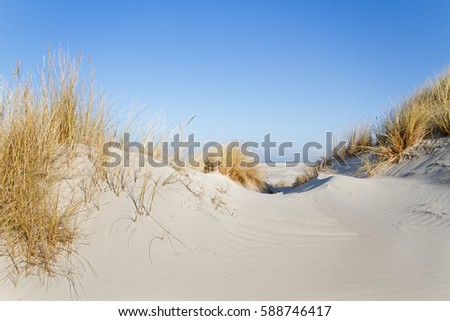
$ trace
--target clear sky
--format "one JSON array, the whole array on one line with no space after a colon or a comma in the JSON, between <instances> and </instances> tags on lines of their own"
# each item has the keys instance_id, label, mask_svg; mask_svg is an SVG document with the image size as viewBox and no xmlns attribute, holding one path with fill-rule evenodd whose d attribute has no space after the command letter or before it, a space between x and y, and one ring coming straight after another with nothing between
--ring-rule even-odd
<instances>
[{"instance_id":1,"label":"clear sky","mask_svg":"<svg viewBox=\"0 0 450 321\"><path fill-rule=\"evenodd\" d=\"M373 119L424 81L440 72L450 60L450 1L249 1L245 0L175 1L2 1L0 5L0 73L8 77L12 66L19 57L26 68L38 68L48 48L68 47L73 56L82 51L86 58L91 54L98 81L115 102L114 109L123 115L130 106L144 109L139 119L144 120L156 113L164 114L168 121L197 115L191 129L200 139L232 139L261 141L269 131L277 141L292 141L300 145L309 140L324 141L325 131L347 128L361 120Z\"/></svg>"}]
</instances>

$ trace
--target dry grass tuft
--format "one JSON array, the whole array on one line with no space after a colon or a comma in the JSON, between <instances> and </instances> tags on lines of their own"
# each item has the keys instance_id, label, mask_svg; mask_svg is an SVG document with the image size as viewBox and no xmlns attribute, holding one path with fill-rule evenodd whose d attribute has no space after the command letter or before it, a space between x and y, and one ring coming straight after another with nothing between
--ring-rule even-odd
<instances>
[{"instance_id":1,"label":"dry grass tuft","mask_svg":"<svg viewBox=\"0 0 450 321\"><path fill-rule=\"evenodd\" d=\"M257 164L251 164L251 159L245 155L241 152L240 148L236 147L234 148L229 148L225 150L224 154L219 166L218 171L223 175L230 177L230 179L239 183L243 186L249 188L256 188L262 191L266 190L266 184L265 184L262 170L255 165Z\"/></svg>"},{"instance_id":2,"label":"dry grass tuft","mask_svg":"<svg viewBox=\"0 0 450 321\"><path fill-rule=\"evenodd\" d=\"M427 85L420 89L398 107L393 110L385 119L378 137L378 145L374 152L383 160L390 162L397 162L406 149L420 143L424 138L428 138L434 135L450 135L450 69L445 74L440 77L434 82Z\"/></svg>"},{"instance_id":3,"label":"dry grass tuft","mask_svg":"<svg viewBox=\"0 0 450 321\"><path fill-rule=\"evenodd\" d=\"M299 175L296 179L292 186L295 187L297 187L306 183L317 177L319 175L319 171L317 167L309 167L305 172L303 175Z\"/></svg>"},{"instance_id":4,"label":"dry grass tuft","mask_svg":"<svg viewBox=\"0 0 450 321\"><path fill-rule=\"evenodd\" d=\"M292 187L296 187L307 183L317 177L320 173L325 172L331 172L331 168L327 165L328 161L327 158L323 157L320 161L318 161L317 165L311 166L306 167L304 172L303 175L299 175L295 180L295 181L292 185Z\"/></svg>"},{"instance_id":5,"label":"dry grass tuft","mask_svg":"<svg viewBox=\"0 0 450 321\"><path fill-rule=\"evenodd\" d=\"M348 144L343 151L339 151L340 155L345 157L354 156L361 157L363 164L363 169L369 177L388 164L397 163L409 148L419 145L424 139L450 135L450 68L441 76L421 88L395 108L383 119L381 124L375 132L376 141L373 145L370 127L364 126L355 129L348 138Z\"/></svg>"},{"instance_id":6,"label":"dry grass tuft","mask_svg":"<svg viewBox=\"0 0 450 321\"><path fill-rule=\"evenodd\" d=\"M63 253L70 254L74 252L73 243L78 234L79 215L83 204L83 197L72 196L68 198L60 194L58 187L63 178L63 170L57 160L64 159L69 163L73 160L77 146L82 145L94 147L100 146L106 138L106 126L107 122L102 109L101 97L96 96L92 81L83 82L79 79L81 58L74 60L60 52L57 56L49 53L47 63L42 71L38 82L34 82L32 76L21 77L18 65L13 82L3 85L0 105L3 115L0 130L0 238L4 244L1 255L8 256L17 275L33 273L37 269L49 275L55 275L59 255ZM98 153L92 153L91 157L100 157Z\"/></svg>"},{"instance_id":7,"label":"dry grass tuft","mask_svg":"<svg viewBox=\"0 0 450 321\"><path fill-rule=\"evenodd\" d=\"M345 159L357 156L369 150L374 144L373 131L370 125L366 124L362 124L353 128L346 136L346 144L341 147L340 149L336 147L333 151L333 157L338 158Z\"/></svg>"},{"instance_id":8,"label":"dry grass tuft","mask_svg":"<svg viewBox=\"0 0 450 321\"><path fill-rule=\"evenodd\" d=\"M361 167L356 171L355 176L360 177L368 177L375 176L380 169L383 169L381 168L387 164L385 163L380 163L373 154L369 153L366 153L359 156L358 156L361 162Z\"/></svg>"},{"instance_id":9,"label":"dry grass tuft","mask_svg":"<svg viewBox=\"0 0 450 321\"><path fill-rule=\"evenodd\" d=\"M223 175L228 176L229 178L247 188L254 188L261 191L266 191L267 187L264 178L263 171L254 163L252 158L243 154L237 142L233 142L229 144L223 144L221 154L219 151L220 156L212 157L209 159L202 159L200 167L205 173L217 171Z\"/></svg>"},{"instance_id":10,"label":"dry grass tuft","mask_svg":"<svg viewBox=\"0 0 450 321\"><path fill-rule=\"evenodd\" d=\"M398 161L401 156L406 149L418 143L431 134L430 119L430 111L422 104L416 101L416 96L412 98L393 110L385 119L380 133L378 135L378 144L373 150L376 155L383 161L394 162Z\"/></svg>"},{"instance_id":11,"label":"dry grass tuft","mask_svg":"<svg viewBox=\"0 0 450 321\"><path fill-rule=\"evenodd\" d=\"M431 84L429 88L424 93L424 99L427 100L431 110L432 110L431 117L431 124L433 133L443 136L450 136L450 67L446 72L437 79L434 84Z\"/></svg>"},{"instance_id":12,"label":"dry grass tuft","mask_svg":"<svg viewBox=\"0 0 450 321\"><path fill-rule=\"evenodd\" d=\"M345 157L353 157L357 155L367 151L371 147L373 147L374 141L373 143L372 131L370 126L366 125L362 125L353 129L350 134L347 141L347 145L345 151Z\"/></svg>"}]
</instances>

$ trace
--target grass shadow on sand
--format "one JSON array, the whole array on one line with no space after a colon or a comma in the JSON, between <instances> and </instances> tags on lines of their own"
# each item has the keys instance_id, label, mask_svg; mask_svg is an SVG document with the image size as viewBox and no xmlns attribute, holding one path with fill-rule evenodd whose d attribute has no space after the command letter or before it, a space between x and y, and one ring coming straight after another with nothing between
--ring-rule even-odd
<instances>
[{"instance_id":1,"label":"grass shadow on sand","mask_svg":"<svg viewBox=\"0 0 450 321\"><path fill-rule=\"evenodd\" d=\"M276 187L270 186L270 191L274 194L280 193L285 194L300 193L312 190L323 185L329 181L332 177L333 176L327 176L329 177L321 178L317 177L302 185L294 187L290 186L284 187Z\"/></svg>"}]
</instances>

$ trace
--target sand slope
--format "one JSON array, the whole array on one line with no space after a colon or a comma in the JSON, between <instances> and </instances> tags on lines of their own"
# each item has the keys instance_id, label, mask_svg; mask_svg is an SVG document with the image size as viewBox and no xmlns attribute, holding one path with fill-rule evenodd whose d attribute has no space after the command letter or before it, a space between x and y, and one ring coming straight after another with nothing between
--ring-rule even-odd
<instances>
[{"instance_id":1,"label":"sand slope","mask_svg":"<svg viewBox=\"0 0 450 321\"><path fill-rule=\"evenodd\" d=\"M6 279L1 286L0 299L47 300L85 299L90 300L348 300L450 300L450 186L447 181L437 180L423 171L418 175L401 175L399 166L394 176L360 179L342 175L322 175L308 184L273 195L246 190L218 174L192 173L192 187L202 191L203 198L196 198L180 183L171 184L160 190L151 217L140 217L135 223L129 219L134 216L134 208L128 197L122 194L119 198L109 191L100 197L100 210L93 213L85 224L86 238L79 248L82 259L73 285L62 279L54 279L42 285L37 277L22 279L16 287ZM448 174L450 148L441 148L438 156L421 156L422 167L431 164L425 157L434 157L432 163ZM170 169L158 170L158 175L170 175ZM271 170L272 181L276 180L276 170ZM292 169L294 178L299 169ZM281 176L286 179L286 169Z\"/></svg>"}]
</instances>

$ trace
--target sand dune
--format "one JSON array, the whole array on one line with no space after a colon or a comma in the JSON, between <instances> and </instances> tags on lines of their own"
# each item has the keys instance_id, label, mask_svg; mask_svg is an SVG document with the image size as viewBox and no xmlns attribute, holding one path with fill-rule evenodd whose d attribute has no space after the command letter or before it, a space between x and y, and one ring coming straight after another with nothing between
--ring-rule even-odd
<instances>
[{"instance_id":1,"label":"sand dune","mask_svg":"<svg viewBox=\"0 0 450 321\"><path fill-rule=\"evenodd\" d=\"M448 180L450 161L450 148L446 145L432 153L398 165L385 176L363 179L337 174L323 174L306 185L292 189L286 188L278 194L265 194L244 189L220 174L204 174L192 171L192 188L202 190L202 197L196 198L179 182L165 186L159 191L151 216L138 217L136 222L130 221L135 212L130 198L123 194L119 197L108 191L99 198L100 210L93 212L84 224L86 237L79 246L80 261L71 285L64 277L48 280L43 283L33 276L23 279L15 286L7 279L3 281L0 299L15 300L219 300L329 300L349 299L356 300L450 300L450 187ZM269 169L270 182L295 177L301 169ZM153 169L164 178L171 174L171 169Z\"/></svg>"}]
</instances>

